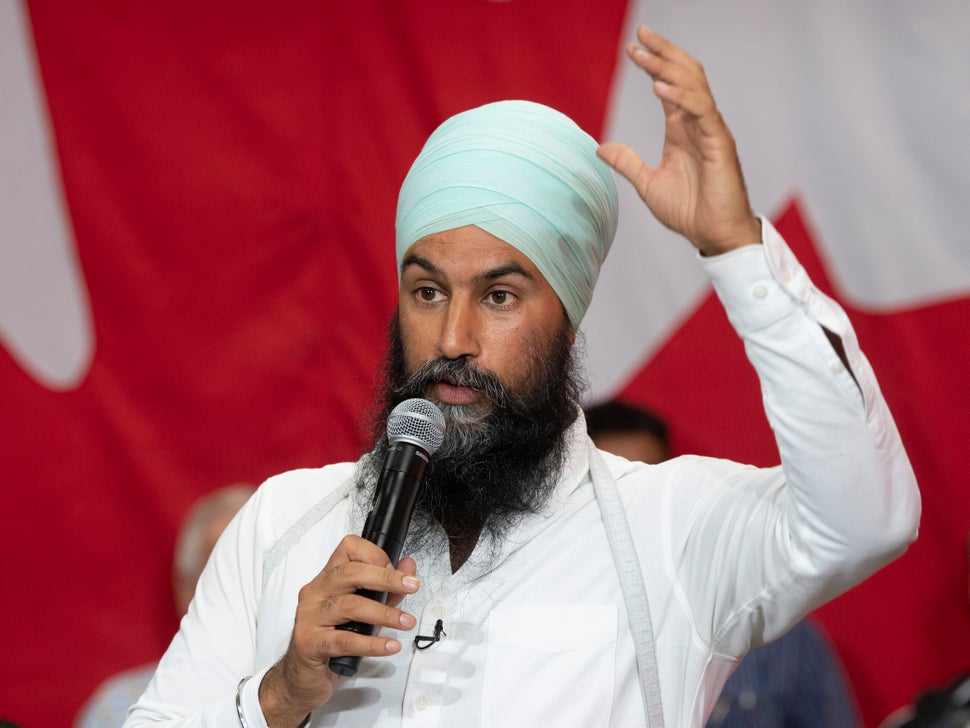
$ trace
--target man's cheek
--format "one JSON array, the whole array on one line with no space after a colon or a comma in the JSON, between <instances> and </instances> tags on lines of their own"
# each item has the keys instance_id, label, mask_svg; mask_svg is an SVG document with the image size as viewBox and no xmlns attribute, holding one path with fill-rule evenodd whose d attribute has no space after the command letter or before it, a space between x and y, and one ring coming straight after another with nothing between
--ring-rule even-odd
<instances>
[{"instance_id":1,"label":"man's cheek","mask_svg":"<svg viewBox=\"0 0 970 728\"><path fill-rule=\"evenodd\" d=\"M404 333L402 328L401 339L402 353L405 372L407 376L412 376L428 359L422 358L416 350L414 345Z\"/></svg>"}]
</instances>

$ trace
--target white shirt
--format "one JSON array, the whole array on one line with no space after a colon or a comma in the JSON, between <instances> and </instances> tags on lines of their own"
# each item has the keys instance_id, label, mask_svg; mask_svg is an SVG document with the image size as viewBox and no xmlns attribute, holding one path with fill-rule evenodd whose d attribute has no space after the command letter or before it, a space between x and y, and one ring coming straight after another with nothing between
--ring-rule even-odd
<instances>
[{"instance_id":1,"label":"white shirt","mask_svg":"<svg viewBox=\"0 0 970 728\"><path fill-rule=\"evenodd\" d=\"M702 726L735 662L752 646L777 637L806 613L849 588L898 555L916 535L920 506L914 476L869 364L859 350L844 311L814 288L778 233L763 220L764 243L701 260L761 379L766 409L784 465L765 470L712 458L682 457L656 466L634 463L603 453L620 493L636 541L652 618L666 727ZM616 571L589 478L586 426L581 418L568 430L569 457L554 495L539 514L523 520L493 555L482 547L453 575L446 556L435 561L414 553L423 587L400 606L420 620L416 631L398 634L405 648L392 658L364 658L357 676L343 681L329 703L313 711L312 726L500 727L521 726L628 726L645 724L633 647ZM319 572L342 537L362 529L349 497L325 500L353 480L356 465L345 463L314 470L293 471L268 480L226 530L202 576L195 598L150 687L129 716L127 727L147 724L239 726L234 696L240 679L252 674L240 693L248 726L265 726L256 697L261 676L282 656L290 639L299 589ZM422 652L411 647L414 634L430 635L439 618L448 636ZM821 327L841 337L853 373L845 369ZM479 568L490 556L493 567Z\"/></svg>"}]
</instances>

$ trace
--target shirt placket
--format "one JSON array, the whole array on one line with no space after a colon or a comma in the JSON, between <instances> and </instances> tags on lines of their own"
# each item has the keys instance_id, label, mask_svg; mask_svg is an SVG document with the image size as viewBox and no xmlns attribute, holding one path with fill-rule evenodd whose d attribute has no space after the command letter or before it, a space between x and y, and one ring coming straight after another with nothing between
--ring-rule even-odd
<instances>
[{"instance_id":1,"label":"shirt placket","mask_svg":"<svg viewBox=\"0 0 970 728\"><path fill-rule=\"evenodd\" d=\"M450 675L454 658L460 642L459 635L455 634L458 625L453 592L446 587L437 591L427 603L421 614L418 627L414 632L418 635L432 637L435 633L435 627L439 620L443 623L440 639L434 642L422 641L427 647L421 650L412 642L410 647L413 651L403 702L403 724L409 728L423 728L441 725L445 694L451 681Z\"/></svg>"}]
</instances>

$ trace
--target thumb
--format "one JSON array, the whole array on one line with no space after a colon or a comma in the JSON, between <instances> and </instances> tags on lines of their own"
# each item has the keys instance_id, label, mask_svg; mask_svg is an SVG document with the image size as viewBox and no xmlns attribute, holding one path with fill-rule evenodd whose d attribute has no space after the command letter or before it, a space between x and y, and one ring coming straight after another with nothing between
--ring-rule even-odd
<instances>
[{"instance_id":1,"label":"thumb","mask_svg":"<svg viewBox=\"0 0 970 728\"><path fill-rule=\"evenodd\" d=\"M634 150L627 145L615 142L605 142L598 147L597 155L617 172L631 183L642 196L653 173L652 169L648 167Z\"/></svg>"}]
</instances>

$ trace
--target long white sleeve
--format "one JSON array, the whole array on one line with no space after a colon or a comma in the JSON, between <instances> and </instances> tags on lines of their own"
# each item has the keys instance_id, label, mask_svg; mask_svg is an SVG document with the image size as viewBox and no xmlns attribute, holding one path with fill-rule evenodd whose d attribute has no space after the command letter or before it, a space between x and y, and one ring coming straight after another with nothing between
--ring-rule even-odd
<instances>
[{"instance_id":1,"label":"long white sleeve","mask_svg":"<svg viewBox=\"0 0 970 728\"><path fill-rule=\"evenodd\" d=\"M765 409L782 458L781 470L760 470L717 462L698 467L715 470L725 485L699 494L671 492L670 499L690 498L671 510L680 520L672 534L690 533L686 541L669 544L670 563L696 617L712 621L699 627L719 652L742 654L749 641L771 640L804 613L848 589L903 552L916 535L921 508L913 471L872 371L841 308L817 289L769 221L763 221L764 244L748 246L717 257L700 259L760 378ZM841 338L851 370L847 370L822 328Z\"/></svg>"}]
</instances>

